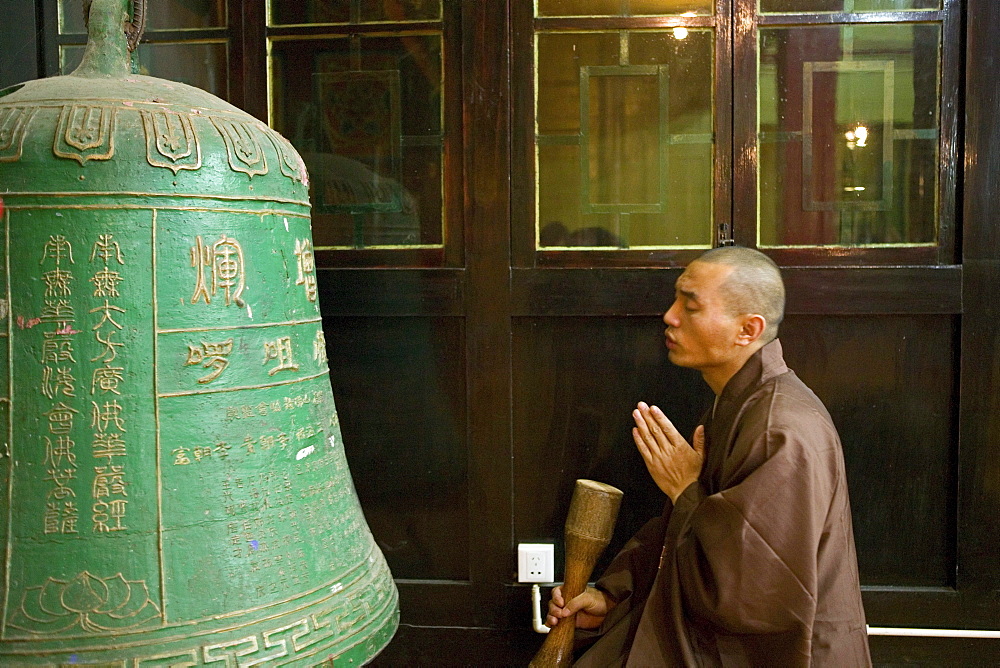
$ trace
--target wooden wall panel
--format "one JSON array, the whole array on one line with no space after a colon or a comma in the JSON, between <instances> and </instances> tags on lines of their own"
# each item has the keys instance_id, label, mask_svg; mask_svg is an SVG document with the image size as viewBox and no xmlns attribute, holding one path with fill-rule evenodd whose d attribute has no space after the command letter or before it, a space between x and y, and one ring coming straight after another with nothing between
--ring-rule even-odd
<instances>
[{"instance_id":1,"label":"wooden wall panel","mask_svg":"<svg viewBox=\"0 0 1000 668\"><path fill-rule=\"evenodd\" d=\"M660 406L684 434L691 434L703 413L712 405L711 392L697 373L670 365L662 341L662 324L655 318L518 318L514 324L514 506L514 542L554 541L561 551L563 528L575 479L590 478L616 486L625 493L613 542L606 550L595 574L639 527L662 509L665 497L652 482L630 436L631 412L639 400ZM556 578L562 578L562 562L558 556Z\"/></svg>"},{"instance_id":2,"label":"wooden wall panel","mask_svg":"<svg viewBox=\"0 0 1000 668\"><path fill-rule=\"evenodd\" d=\"M950 435L956 431L958 378L953 352L958 341L956 319L951 316L792 316L782 325L781 334L787 364L815 391L830 411L844 446L862 585L949 587L954 586L955 559L954 540L957 446Z\"/></svg>"},{"instance_id":3,"label":"wooden wall panel","mask_svg":"<svg viewBox=\"0 0 1000 668\"><path fill-rule=\"evenodd\" d=\"M348 461L368 523L396 578L413 579L468 580L469 521L467 465L469 455L466 437L465 362L455 351L463 348L464 333L461 318L376 318L328 316L324 320L332 384Z\"/></svg>"},{"instance_id":4,"label":"wooden wall panel","mask_svg":"<svg viewBox=\"0 0 1000 668\"><path fill-rule=\"evenodd\" d=\"M963 252L966 277L963 292L965 303L961 346L962 388L960 463L962 474L958 584L982 592L1000 591L1000 533L995 529L1000 511L1000 353L1000 301L997 297L997 286L1000 282L1000 179L1000 95L994 77L1000 66L1000 4L992 0L967 0L966 89ZM1000 629L1000 609L994 596L990 620Z\"/></svg>"},{"instance_id":5,"label":"wooden wall panel","mask_svg":"<svg viewBox=\"0 0 1000 668\"><path fill-rule=\"evenodd\" d=\"M866 586L927 587L948 588L954 585L955 547L956 449L950 435L956 428L958 378L953 364L957 333L955 316L792 316L782 326L781 338L788 363L827 405L844 441L862 580ZM514 329L514 468L514 533L516 541L554 540L559 546L574 479L587 476L620 487L626 494L614 541L602 563L645 521L659 512L665 498L651 482L631 439L631 410L639 399L661 406L683 434L690 434L713 397L697 373L671 365L662 343L662 323L656 318L542 318L517 318Z\"/></svg>"}]
</instances>

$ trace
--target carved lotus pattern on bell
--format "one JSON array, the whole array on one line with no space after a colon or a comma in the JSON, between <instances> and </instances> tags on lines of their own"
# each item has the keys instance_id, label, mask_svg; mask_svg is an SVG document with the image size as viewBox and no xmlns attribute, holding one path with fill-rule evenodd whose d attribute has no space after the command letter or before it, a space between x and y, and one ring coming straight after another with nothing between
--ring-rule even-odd
<instances>
[{"instance_id":1,"label":"carved lotus pattern on bell","mask_svg":"<svg viewBox=\"0 0 1000 668\"><path fill-rule=\"evenodd\" d=\"M160 617L160 610L150 597L145 581L127 581L121 573L103 579L85 571L68 581L48 578L43 585L26 588L20 606L13 615L9 625L34 633L50 634L65 631L78 626L84 631L95 633L136 628Z\"/></svg>"}]
</instances>

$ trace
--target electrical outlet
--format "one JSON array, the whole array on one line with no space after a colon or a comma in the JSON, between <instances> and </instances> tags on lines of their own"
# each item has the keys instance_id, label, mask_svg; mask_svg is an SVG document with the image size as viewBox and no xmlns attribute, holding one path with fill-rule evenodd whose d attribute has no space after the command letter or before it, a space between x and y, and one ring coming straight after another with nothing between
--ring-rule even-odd
<instances>
[{"instance_id":1,"label":"electrical outlet","mask_svg":"<svg viewBox=\"0 0 1000 668\"><path fill-rule=\"evenodd\" d=\"M518 545L518 581L522 583L546 583L554 581L554 544L523 543Z\"/></svg>"}]
</instances>

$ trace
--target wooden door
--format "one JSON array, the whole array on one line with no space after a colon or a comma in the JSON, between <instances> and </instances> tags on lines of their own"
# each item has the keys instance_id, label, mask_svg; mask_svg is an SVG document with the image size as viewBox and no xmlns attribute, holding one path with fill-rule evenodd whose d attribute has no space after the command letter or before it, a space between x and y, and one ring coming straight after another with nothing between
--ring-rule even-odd
<instances>
[{"instance_id":1,"label":"wooden door","mask_svg":"<svg viewBox=\"0 0 1000 668\"><path fill-rule=\"evenodd\" d=\"M363 16L367 3L342 3L345 16L303 27L300 17L271 23L272 121L284 132L288 120L277 101L297 85L304 100L321 98L317 81L292 83L298 72L311 73L334 39L343 41L331 70L405 70L422 43L439 39L440 68L419 68L419 77L441 83L437 96L401 79L397 100L406 114L426 115L411 100L439 103L439 135L400 132L400 155L424 155L424 170L407 185L433 223L418 243L368 243L353 210L320 258L330 357L338 371L335 388L359 494L401 586L404 624L524 629L527 591L515 583L514 548L519 541L552 540L561 549L561 528L574 478L593 477L625 489L626 499L610 554L663 503L629 440L629 411L640 398L666 407L682 429L690 433L711 396L696 374L668 364L658 323L682 267L705 248L731 243L760 248L782 265L790 294L782 335L789 363L826 402L844 438L868 619L872 625L967 625L981 599L971 592L991 573L969 547L960 510L971 481L962 478L962 457L982 457L983 442L957 439L982 425L963 399L963 388L986 382L976 370L961 366L971 323L958 224L978 225L959 215L961 5L953 0L853 0L680 0L666 2L425 2L406 5L418 16ZM311 60L284 58L298 42L308 43ZM317 239L333 228L317 205ZM440 162L426 161L427 149L440 150Z\"/></svg>"},{"instance_id":2,"label":"wooden door","mask_svg":"<svg viewBox=\"0 0 1000 668\"><path fill-rule=\"evenodd\" d=\"M539 2L512 5L513 53L512 365L515 541L558 540L575 477L595 477L627 492L612 551L663 503L630 443L630 410L639 399L658 403L689 434L711 398L700 379L666 361L659 318L672 299L672 286L682 266L708 246L734 243L760 249L781 264L788 288L787 316L780 331L788 362L827 404L844 440L865 601L871 626L965 626L981 600L970 592L987 575L960 511L970 499L962 464L986 444L964 440L969 422L981 427L968 408L968 386L985 380L963 363L970 323L983 321L962 306L971 295L956 231L959 162L960 4L946 1L782 0L694 2ZM965 218L967 230L982 223Z\"/></svg>"}]
</instances>

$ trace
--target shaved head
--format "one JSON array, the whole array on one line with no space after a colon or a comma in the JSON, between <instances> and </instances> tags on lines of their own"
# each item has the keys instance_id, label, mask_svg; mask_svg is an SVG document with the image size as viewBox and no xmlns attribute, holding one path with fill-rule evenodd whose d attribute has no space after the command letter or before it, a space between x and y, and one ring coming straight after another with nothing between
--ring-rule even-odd
<instances>
[{"instance_id":1,"label":"shaved head","mask_svg":"<svg viewBox=\"0 0 1000 668\"><path fill-rule=\"evenodd\" d=\"M694 261L729 266L733 268L724 285L726 300L732 315L759 314L765 318L766 328L761 338L765 343L777 338L778 328L784 316L785 298L785 291L779 268L769 257L754 249L735 246L726 246L708 250Z\"/></svg>"}]
</instances>

